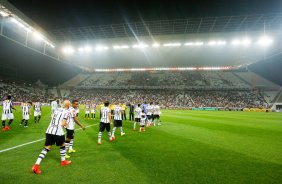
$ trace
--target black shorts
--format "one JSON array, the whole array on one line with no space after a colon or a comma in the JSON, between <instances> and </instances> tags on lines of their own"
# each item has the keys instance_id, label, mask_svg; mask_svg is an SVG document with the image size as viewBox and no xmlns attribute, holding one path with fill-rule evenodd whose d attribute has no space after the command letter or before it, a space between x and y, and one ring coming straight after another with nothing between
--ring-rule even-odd
<instances>
[{"instance_id":1,"label":"black shorts","mask_svg":"<svg viewBox=\"0 0 282 184\"><path fill-rule=\"evenodd\" d=\"M45 146L47 146L54 145L56 142L56 146L60 146L64 144L65 140L65 136L63 135L61 136L49 134L46 134Z\"/></svg>"},{"instance_id":2,"label":"black shorts","mask_svg":"<svg viewBox=\"0 0 282 184\"><path fill-rule=\"evenodd\" d=\"M135 118L135 122L140 122L141 120L141 118Z\"/></svg>"},{"instance_id":3,"label":"black shorts","mask_svg":"<svg viewBox=\"0 0 282 184\"><path fill-rule=\"evenodd\" d=\"M66 129L66 138L73 139L74 137L74 130Z\"/></svg>"},{"instance_id":4,"label":"black shorts","mask_svg":"<svg viewBox=\"0 0 282 184\"><path fill-rule=\"evenodd\" d=\"M122 125L122 120L114 120L114 127L121 127Z\"/></svg>"},{"instance_id":5,"label":"black shorts","mask_svg":"<svg viewBox=\"0 0 282 184\"><path fill-rule=\"evenodd\" d=\"M152 115L147 115L147 119L152 119Z\"/></svg>"},{"instance_id":6,"label":"black shorts","mask_svg":"<svg viewBox=\"0 0 282 184\"><path fill-rule=\"evenodd\" d=\"M110 123L108 123L100 122L100 125L99 132L102 132L106 129L109 133L110 129Z\"/></svg>"},{"instance_id":7,"label":"black shorts","mask_svg":"<svg viewBox=\"0 0 282 184\"><path fill-rule=\"evenodd\" d=\"M154 119L160 119L160 116L158 115L154 115Z\"/></svg>"}]
</instances>

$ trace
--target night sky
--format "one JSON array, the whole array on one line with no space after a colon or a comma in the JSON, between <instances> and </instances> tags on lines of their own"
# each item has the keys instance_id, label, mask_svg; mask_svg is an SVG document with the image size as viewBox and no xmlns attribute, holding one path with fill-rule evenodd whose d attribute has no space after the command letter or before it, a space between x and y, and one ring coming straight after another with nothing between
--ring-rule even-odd
<instances>
[{"instance_id":1,"label":"night sky","mask_svg":"<svg viewBox=\"0 0 282 184\"><path fill-rule=\"evenodd\" d=\"M227 16L237 15L277 13L282 12L282 1L280 0L227 0L174 0L169 1L167 0L151 0L147 1L143 0L83 0L78 1L48 0L7 0L11 3L45 30L51 30L63 28L87 26L92 25L102 25L128 22L141 21L176 19L180 19L202 17Z\"/></svg>"}]
</instances>

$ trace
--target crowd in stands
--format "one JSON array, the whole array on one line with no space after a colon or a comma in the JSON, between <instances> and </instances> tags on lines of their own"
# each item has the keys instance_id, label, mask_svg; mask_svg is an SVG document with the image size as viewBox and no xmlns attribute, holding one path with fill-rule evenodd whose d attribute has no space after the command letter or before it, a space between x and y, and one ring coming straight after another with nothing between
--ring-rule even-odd
<instances>
[{"instance_id":1,"label":"crowd in stands","mask_svg":"<svg viewBox=\"0 0 282 184\"><path fill-rule=\"evenodd\" d=\"M225 89L251 89L250 85L248 84L233 73L229 71L174 71L176 72L168 71L156 71L152 72L129 72L99 73L95 73L90 75L77 86L85 89L93 88L106 87L119 87L123 89L128 87L132 89L137 86L145 88L163 88L176 87L179 89L183 88L196 89L201 88L218 89L216 88Z\"/></svg>"},{"instance_id":2,"label":"crowd in stands","mask_svg":"<svg viewBox=\"0 0 282 184\"><path fill-rule=\"evenodd\" d=\"M96 103L100 103L106 100L113 102L118 101L124 103L134 103L134 104L146 102L158 102L162 108L181 108L204 107L236 108L253 107L264 107L267 105L261 92L252 90L238 91L208 91L210 90L202 91L198 91L164 90L114 90L110 89L106 90L99 89L93 90L89 90L75 89L71 92L70 97L72 99L79 99L81 103L85 103L87 101L92 101Z\"/></svg>"},{"instance_id":3,"label":"crowd in stands","mask_svg":"<svg viewBox=\"0 0 282 184\"><path fill-rule=\"evenodd\" d=\"M204 107L214 107L227 108L264 107L267 105L263 95L260 91L256 90L235 88L239 86L236 83L237 79L223 79L222 75L233 75L229 73L228 74L222 73L215 72L209 76L213 75L213 79L207 79L207 74L197 72L193 72L189 74L186 72L171 72L168 74L164 72L151 75L138 72L136 73L125 73L124 75L120 73L109 74L106 78L103 78L104 74L99 73L94 75L101 75L100 83L103 80L103 89L95 88L90 88L83 89L78 86L78 87L66 93L70 99L78 99L83 105L87 101L91 101L98 104L106 100L113 102L117 101L128 104L132 103L136 104L146 102L158 102L162 108L181 108ZM34 101L39 100L40 102L47 103L54 97L54 94L49 94L47 89L41 88L32 84L20 82L4 82L0 81L0 93L2 100L8 94L12 94L14 102ZM185 81L185 84L203 86L211 83L215 84L212 80L217 77L221 79L221 85L225 84L234 85L235 83L234 89L227 89L219 87L215 90L205 89L173 89L174 86L180 86L182 85L181 81ZM172 86L172 89L143 89L142 86L137 85L146 79L148 80L147 84L154 86L168 84ZM106 86L109 84L114 85L122 85L117 83L117 81L127 82L129 84L134 84L140 88L111 89ZM81 83L84 85L93 83L86 83L87 80ZM58 98L66 97L65 95ZM164 82L163 78L167 79ZM94 81L95 83L99 81Z\"/></svg>"},{"instance_id":4,"label":"crowd in stands","mask_svg":"<svg viewBox=\"0 0 282 184\"><path fill-rule=\"evenodd\" d=\"M45 89L41 88L35 86L30 83L17 82L13 81L7 81L3 82L4 81L0 82L0 95L2 100L9 94L11 94L14 102L18 102L35 101L39 100L41 102L48 102L52 95L47 93Z\"/></svg>"}]
</instances>

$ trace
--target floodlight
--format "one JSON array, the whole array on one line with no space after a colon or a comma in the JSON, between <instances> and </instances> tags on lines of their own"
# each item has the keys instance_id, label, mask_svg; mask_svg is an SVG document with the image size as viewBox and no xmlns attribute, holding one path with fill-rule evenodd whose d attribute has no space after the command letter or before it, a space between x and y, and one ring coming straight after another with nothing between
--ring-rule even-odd
<instances>
[{"instance_id":1,"label":"floodlight","mask_svg":"<svg viewBox=\"0 0 282 184\"><path fill-rule=\"evenodd\" d=\"M84 48L81 47L79 48L78 49L79 52L84 52Z\"/></svg>"},{"instance_id":2,"label":"floodlight","mask_svg":"<svg viewBox=\"0 0 282 184\"><path fill-rule=\"evenodd\" d=\"M75 51L74 50L71 46L67 46L63 48L63 52L66 54L71 54Z\"/></svg>"},{"instance_id":3,"label":"floodlight","mask_svg":"<svg viewBox=\"0 0 282 184\"><path fill-rule=\"evenodd\" d=\"M112 49L120 49L120 46L116 45L112 47L114 48Z\"/></svg>"},{"instance_id":4,"label":"floodlight","mask_svg":"<svg viewBox=\"0 0 282 184\"><path fill-rule=\"evenodd\" d=\"M194 45L199 46L203 45L205 43L201 42L195 42Z\"/></svg>"},{"instance_id":5,"label":"floodlight","mask_svg":"<svg viewBox=\"0 0 282 184\"><path fill-rule=\"evenodd\" d=\"M212 46L217 44L217 42L215 41L211 41L207 43L207 45Z\"/></svg>"},{"instance_id":6,"label":"floodlight","mask_svg":"<svg viewBox=\"0 0 282 184\"><path fill-rule=\"evenodd\" d=\"M183 45L188 46L192 46L196 44L192 42L188 42Z\"/></svg>"},{"instance_id":7,"label":"floodlight","mask_svg":"<svg viewBox=\"0 0 282 184\"><path fill-rule=\"evenodd\" d=\"M3 17L7 17L9 14L3 11L0 11L0 13Z\"/></svg>"},{"instance_id":8,"label":"floodlight","mask_svg":"<svg viewBox=\"0 0 282 184\"><path fill-rule=\"evenodd\" d=\"M215 44L220 45L226 45L226 41L217 41L217 43Z\"/></svg>"},{"instance_id":9,"label":"floodlight","mask_svg":"<svg viewBox=\"0 0 282 184\"><path fill-rule=\"evenodd\" d=\"M150 47L148 45L141 43L140 44L134 45L133 44L132 48L141 48Z\"/></svg>"},{"instance_id":10,"label":"floodlight","mask_svg":"<svg viewBox=\"0 0 282 184\"><path fill-rule=\"evenodd\" d=\"M43 35L38 32L34 32L33 34L34 38L36 38L38 40L44 40L44 37L42 36Z\"/></svg>"},{"instance_id":11,"label":"floodlight","mask_svg":"<svg viewBox=\"0 0 282 184\"><path fill-rule=\"evenodd\" d=\"M237 39L235 40L234 40L230 43L233 45L240 45L241 43L241 41Z\"/></svg>"},{"instance_id":12,"label":"floodlight","mask_svg":"<svg viewBox=\"0 0 282 184\"><path fill-rule=\"evenodd\" d=\"M130 47L127 45L123 45L119 47L123 49L128 49Z\"/></svg>"},{"instance_id":13,"label":"floodlight","mask_svg":"<svg viewBox=\"0 0 282 184\"><path fill-rule=\"evenodd\" d=\"M91 52L92 50L93 49L89 46L85 46L84 49L86 52Z\"/></svg>"},{"instance_id":14,"label":"floodlight","mask_svg":"<svg viewBox=\"0 0 282 184\"><path fill-rule=\"evenodd\" d=\"M166 43L162 45L165 47L174 47L181 46L181 43Z\"/></svg>"},{"instance_id":15,"label":"floodlight","mask_svg":"<svg viewBox=\"0 0 282 184\"><path fill-rule=\"evenodd\" d=\"M241 41L242 45L250 45L251 44L251 40L249 38L245 38Z\"/></svg>"},{"instance_id":16,"label":"floodlight","mask_svg":"<svg viewBox=\"0 0 282 184\"><path fill-rule=\"evenodd\" d=\"M268 46L274 41L272 39L266 36L264 36L260 38L258 42L259 45L264 46Z\"/></svg>"},{"instance_id":17,"label":"floodlight","mask_svg":"<svg viewBox=\"0 0 282 184\"><path fill-rule=\"evenodd\" d=\"M154 48L160 47L160 44L156 43L152 44L152 47L156 47Z\"/></svg>"}]
</instances>

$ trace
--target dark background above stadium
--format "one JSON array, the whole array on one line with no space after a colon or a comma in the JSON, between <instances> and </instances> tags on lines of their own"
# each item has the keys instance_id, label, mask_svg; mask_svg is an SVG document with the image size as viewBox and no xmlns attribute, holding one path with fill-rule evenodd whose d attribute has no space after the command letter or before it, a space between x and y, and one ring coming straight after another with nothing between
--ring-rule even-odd
<instances>
[{"instance_id":1,"label":"dark background above stadium","mask_svg":"<svg viewBox=\"0 0 282 184\"><path fill-rule=\"evenodd\" d=\"M0 37L0 79L6 78L10 79L26 81L34 83L39 80L45 84L49 86L56 86L68 80L79 72L79 69L74 66L58 62L51 58L29 49L7 39L1 36Z\"/></svg>"},{"instance_id":2,"label":"dark background above stadium","mask_svg":"<svg viewBox=\"0 0 282 184\"><path fill-rule=\"evenodd\" d=\"M140 21L163 20L180 19L202 17L229 16L253 14L279 13L282 9L282 0L184 0L156 0L152 1L146 0L90 0L75 1L51 0L46 1L32 0L8 0L13 5L47 31L50 30L62 28L87 26L92 25L101 25L122 23Z\"/></svg>"}]
</instances>

